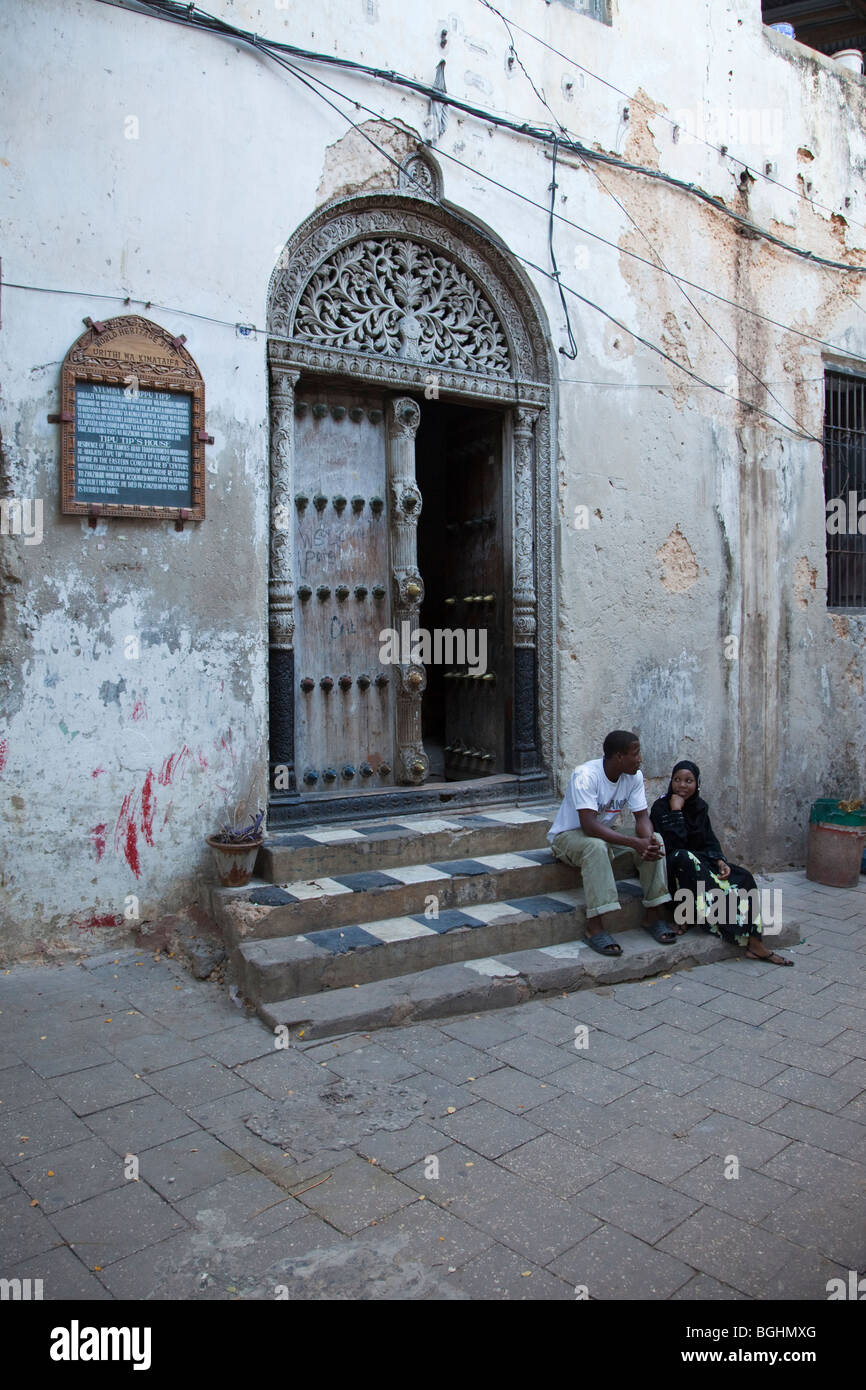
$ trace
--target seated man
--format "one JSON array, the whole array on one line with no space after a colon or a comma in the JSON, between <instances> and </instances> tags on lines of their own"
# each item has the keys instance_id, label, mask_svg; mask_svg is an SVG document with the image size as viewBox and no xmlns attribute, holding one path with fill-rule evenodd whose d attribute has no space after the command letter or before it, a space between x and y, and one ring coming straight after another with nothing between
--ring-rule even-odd
<instances>
[{"instance_id":1,"label":"seated man","mask_svg":"<svg viewBox=\"0 0 866 1390\"><path fill-rule=\"evenodd\" d=\"M609 733L603 744L604 759L592 760L576 768L548 837L555 856L581 870L587 907L586 941L597 953L618 957L623 951L605 929L604 915L620 909L612 865L614 859L626 855L639 874L646 911L644 926L657 941L668 944L676 939L676 933L659 919L660 905L671 900L667 888L663 840L653 830L648 813L642 773L640 743L635 733L619 730ZM636 834L629 836L614 828L620 822L623 809L634 812Z\"/></svg>"}]
</instances>

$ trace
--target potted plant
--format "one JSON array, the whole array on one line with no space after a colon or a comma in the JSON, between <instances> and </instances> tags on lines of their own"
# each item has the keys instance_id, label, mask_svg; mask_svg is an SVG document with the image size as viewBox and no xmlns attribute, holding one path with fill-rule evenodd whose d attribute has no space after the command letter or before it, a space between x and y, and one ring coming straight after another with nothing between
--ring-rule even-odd
<instances>
[{"instance_id":1,"label":"potted plant","mask_svg":"<svg viewBox=\"0 0 866 1390\"><path fill-rule=\"evenodd\" d=\"M205 838L211 848L221 884L225 887L240 887L246 885L251 878L259 849L263 841L263 828L264 812L260 807L253 815L249 809L252 793L252 786L247 797L232 808L227 805L218 832Z\"/></svg>"}]
</instances>

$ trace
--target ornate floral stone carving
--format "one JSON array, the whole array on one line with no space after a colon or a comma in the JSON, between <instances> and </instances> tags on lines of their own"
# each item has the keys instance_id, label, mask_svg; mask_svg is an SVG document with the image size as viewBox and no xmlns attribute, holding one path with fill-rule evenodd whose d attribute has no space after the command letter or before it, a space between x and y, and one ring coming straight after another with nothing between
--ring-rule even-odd
<instances>
[{"instance_id":1,"label":"ornate floral stone carving","mask_svg":"<svg viewBox=\"0 0 866 1390\"><path fill-rule=\"evenodd\" d=\"M407 156L400 165L399 178L399 190L411 196L428 196L432 199L439 199L442 191L442 177L438 166L432 158L423 152L418 151Z\"/></svg>"},{"instance_id":2,"label":"ornate floral stone carving","mask_svg":"<svg viewBox=\"0 0 866 1390\"><path fill-rule=\"evenodd\" d=\"M301 296L291 336L329 347L364 350L378 354L424 362L432 366L469 367L491 374L510 375L511 365L507 339L497 315L475 281L450 258L431 247L403 236L360 239L335 251L310 278Z\"/></svg>"}]
</instances>

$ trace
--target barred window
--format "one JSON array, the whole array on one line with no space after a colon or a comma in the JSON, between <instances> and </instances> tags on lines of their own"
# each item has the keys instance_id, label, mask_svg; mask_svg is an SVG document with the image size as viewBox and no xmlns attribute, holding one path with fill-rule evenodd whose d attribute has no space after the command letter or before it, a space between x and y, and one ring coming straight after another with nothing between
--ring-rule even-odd
<instances>
[{"instance_id":1,"label":"barred window","mask_svg":"<svg viewBox=\"0 0 866 1390\"><path fill-rule=\"evenodd\" d=\"M830 608L866 609L866 379L838 371L827 371L825 377L824 467L828 585L826 602Z\"/></svg>"}]
</instances>

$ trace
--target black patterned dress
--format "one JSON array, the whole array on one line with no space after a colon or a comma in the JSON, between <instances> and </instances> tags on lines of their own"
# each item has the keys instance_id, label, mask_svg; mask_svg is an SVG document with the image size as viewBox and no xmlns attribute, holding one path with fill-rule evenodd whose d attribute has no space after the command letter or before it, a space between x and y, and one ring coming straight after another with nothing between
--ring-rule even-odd
<instances>
[{"instance_id":1,"label":"black patterned dress","mask_svg":"<svg viewBox=\"0 0 866 1390\"><path fill-rule=\"evenodd\" d=\"M673 811L666 796L653 803L650 814L654 829L662 836L665 846L669 889L673 897L678 890L685 890L690 898L677 900L686 905L686 923L696 924L731 943L746 947L750 936L761 938L763 926L760 911L760 894L752 874L741 866L729 864L730 874L727 879L720 878L716 871L720 860L727 862L706 813L689 822L683 810Z\"/></svg>"}]
</instances>

